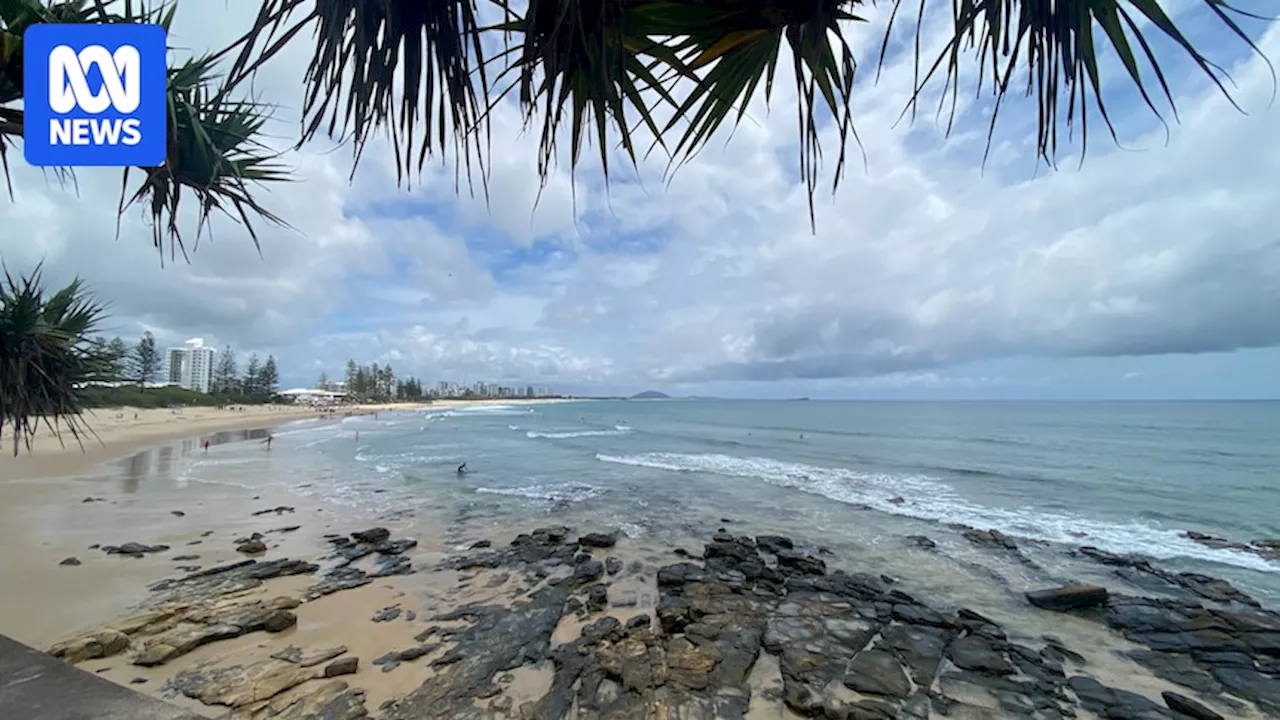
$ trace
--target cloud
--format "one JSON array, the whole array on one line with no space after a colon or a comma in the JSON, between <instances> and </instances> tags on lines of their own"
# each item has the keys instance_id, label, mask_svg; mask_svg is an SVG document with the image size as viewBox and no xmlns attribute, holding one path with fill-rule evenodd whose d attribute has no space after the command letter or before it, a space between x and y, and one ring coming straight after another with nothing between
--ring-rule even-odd
<instances>
[{"instance_id":1,"label":"cloud","mask_svg":"<svg viewBox=\"0 0 1280 720\"><path fill-rule=\"evenodd\" d=\"M17 163L15 201L0 200L0 256L13 269L41 261L58 280L79 273L113 304L113 331L129 337L149 328L166 344L197 335L241 350L277 354L287 381L307 382L321 370L336 373L349 356L435 379L498 379L604 390L666 386L752 389L764 383L885 390L935 388L983 390L1012 383L1011 377L963 371L967 366L1009 358L1074 359L1218 352L1280 345L1280 214L1280 147L1273 142L1272 80L1263 62L1240 55L1233 68L1242 115L1202 81L1180 87L1181 122L1169 135L1131 102L1113 105L1125 149L1095 139L1083 168L1036 169L1026 121L1034 106L1011 104L989 164L982 169L986 101L967 102L950 142L930 115L907 127L896 125L910 88L910 48L895 45L880 82L861 85L854 104L866 165L855 154L838 193L816 198L817 232L810 229L807 197L798 181L793 91L780 84L770 112L758 98L730 142L718 138L668 182L658 160L614 174L607 193L591 160L572 179L563 161L539 193L534 134L522 133L517 108L502 105L495 114L490 199L455 194L453 168L429 165L409 190L396 187L393 159L384 142L373 142L352 182L348 150L320 141L287 156L298 182L273 187L265 201L294 228L263 227L261 258L242 229L221 220L191 258L161 267L141 217L129 212L114 241L118 174L91 170L78 172L78 194ZM290 138L307 57L304 41L266 68L255 89L284 106L272 132ZM200 50L234 38L249 17L211 3L182 6L174 35ZM854 35L865 60L879 51L875 26ZM1280 32L1274 27L1258 40L1266 55L1280 58Z\"/></svg>"}]
</instances>

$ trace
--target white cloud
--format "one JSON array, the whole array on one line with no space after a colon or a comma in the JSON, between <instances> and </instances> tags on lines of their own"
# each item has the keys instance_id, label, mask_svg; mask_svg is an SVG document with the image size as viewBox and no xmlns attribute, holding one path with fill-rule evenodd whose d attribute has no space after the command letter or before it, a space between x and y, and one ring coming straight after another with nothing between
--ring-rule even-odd
<instances>
[{"instance_id":1,"label":"white cloud","mask_svg":"<svg viewBox=\"0 0 1280 720\"><path fill-rule=\"evenodd\" d=\"M1270 311L1280 299L1280 147L1272 141L1271 78L1255 58L1234 69L1238 99L1253 115L1237 115L1217 93L1193 84L1167 148L1161 131L1127 138L1124 152L1096 138L1083 170L1035 171L1024 136L1005 135L985 173L976 164L985 138L969 116L949 144L928 115L911 128L894 127L910 88L910 58L900 58L854 99L867 165L854 154L839 194L817 198L817 233L811 232L803 187L796 184L796 127L789 93L780 85L770 114L759 100L729 144L714 141L664 187L661 161L646 162L637 178L620 171L605 196L589 162L577 175L576 204L567 166L555 170L537 205L536 136L522 133L513 107L495 113L490 200L455 195L453 169L430 165L410 192L396 188L391 157L383 144L372 144L354 182L348 183L349 153L320 142L288 157L299 181L271 189L266 203L297 229L263 227L261 260L242 230L224 221L191 258L161 270L145 224L131 212L114 242L117 173L80 171L78 197L18 163L14 169L16 201L0 200L0 256L13 269L43 260L58 280L79 273L114 303L115 326L126 336L151 327L167 342L194 335L281 357L286 373L337 372L347 357L393 363L400 372L625 387L659 382L860 377L859 387L964 387L998 384L1004 379L951 374L947 366L1012 356L1076 357L1222 350L1280 345L1280 318ZM176 35L216 46L235 36L248 17L211 3L180 7ZM257 91L296 112L306 54L304 40L264 71ZM865 58L879 51L874 26L854 35ZM1274 28L1260 43L1271 57L1280 56L1280 33ZM281 121L272 131L287 138L296 127Z\"/></svg>"}]
</instances>

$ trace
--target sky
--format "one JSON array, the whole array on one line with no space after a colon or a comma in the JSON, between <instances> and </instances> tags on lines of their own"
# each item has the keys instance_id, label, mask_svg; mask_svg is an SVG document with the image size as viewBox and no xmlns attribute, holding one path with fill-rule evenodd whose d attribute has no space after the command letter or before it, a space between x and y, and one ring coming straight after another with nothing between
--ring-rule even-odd
<instances>
[{"instance_id":1,"label":"sky","mask_svg":"<svg viewBox=\"0 0 1280 720\"><path fill-rule=\"evenodd\" d=\"M455 190L453 167L435 161L400 187L388 143L373 141L353 176L350 148L322 138L283 156L295 179L260 192L266 206L290 226L259 225L260 254L243 228L220 217L186 260L160 257L142 214L127 210L116 239L120 171L82 168L70 186L10 155L15 197L0 197L0 258L11 272L26 272L42 261L50 285L81 277L111 308L104 332L132 341L147 330L165 347L195 336L239 354L275 355L285 386L311 386L322 372L338 377L347 361L389 363L400 376L543 386L574 394L627 394L652 389L683 396L915 399L1280 398L1280 108L1273 107L1274 78L1266 63L1226 36L1194 0L1162 3L1211 58L1230 71L1240 112L1164 42L1158 43L1181 120L1165 127L1146 110L1117 63L1107 62L1101 79L1120 142L1112 141L1095 114L1084 164L1064 140L1057 170L1035 160L1035 105L1015 98L1002 110L989 159L983 164L990 101L962 93L953 132L927 108L912 122L900 118L913 87L907 23L899 23L878 81L874 68L890 3L864 9L871 21L850 30L861 65L852 107L860 140L836 194L829 193L835 150L830 122L821 129L826 149L813 231L799 169L794 87L779 79L770 105L755 97L735 133L723 132L668 180L658 153L633 170L615 154L607 189L592 148L574 176L565 157L539 188L536 127L525 131L514 102L494 110L489 201ZM221 47L246 29L257 0L180 3L170 42L178 53ZM279 107L267 131L283 147L295 138L309 43L305 36L261 72L253 89ZM1244 24L1267 58L1280 61L1280 25ZM938 48L947 28L937 12L924 22L924 47Z\"/></svg>"}]
</instances>

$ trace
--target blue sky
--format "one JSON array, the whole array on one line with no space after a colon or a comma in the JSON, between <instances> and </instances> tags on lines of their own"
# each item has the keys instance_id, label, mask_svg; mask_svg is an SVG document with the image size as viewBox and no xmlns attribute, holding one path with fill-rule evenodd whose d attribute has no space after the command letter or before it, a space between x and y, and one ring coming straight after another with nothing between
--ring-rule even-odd
<instances>
[{"instance_id":1,"label":"blue sky","mask_svg":"<svg viewBox=\"0 0 1280 720\"><path fill-rule=\"evenodd\" d=\"M1280 187L1271 73L1191 0L1164 3L1191 38L1234 76L1240 114L1165 41L1155 43L1178 103L1180 121L1164 132L1113 61L1104 65L1103 87L1121 142L1118 148L1094 114L1084 166L1063 131L1057 171L1035 162L1033 102L1010 94L985 168L981 163L992 104L972 97L973 67L964 72L956 125L948 139L933 112L942 85L935 83L913 125L898 121L910 93L913 68L901 24L878 84L872 71L888 6L865 9L873 21L850 35L865 70L852 102L866 160L854 146L839 192L829 194L835 147L830 122L822 129L826 155L813 232L798 167L793 89L780 82L770 110L758 97L732 139L725 132L667 182L661 157L632 172L615 152L609 192L591 159L572 178L564 158L539 194L535 129L522 133L518 107L503 106L495 113L489 200L454 192L453 168L431 163L410 188L398 187L386 143L373 142L351 182L349 149L318 141L286 156L299 181L271 189L265 203L293 228L264 228L261 259L240 227L221 221L190 261L160 267L141 217L126 214L120 241L114 241L117 173L81 171L78 196L27 167L15 167L17 202L0 202L1 258L15 269L43 260L55 280L80 274L113 304L112 332L131 338L149 329L165 344L197 336L240 352L276 355L287 385L310 385L321 372L338 373L347 359L384 363L424 379L497 380L600 395L658 389L672 393L739 397L956 398L1280 398ZM189 2L180 8L173 43L198 49L237 36L248 16ZM291 137L307 53L301 44L268 67L255 87L284 105L272 133ZM1280 32L1256 22L1244 25L1270 58L1280 60ZM924 23L925 47L939 47L947 29L936 13Z\"/></svg>"}]
</instances>

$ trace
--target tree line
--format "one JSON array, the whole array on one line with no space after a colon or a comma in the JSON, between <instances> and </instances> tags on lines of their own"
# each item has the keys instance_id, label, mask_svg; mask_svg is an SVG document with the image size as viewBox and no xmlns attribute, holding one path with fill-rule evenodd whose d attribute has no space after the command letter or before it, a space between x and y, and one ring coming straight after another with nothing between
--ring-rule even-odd
<instances>
[{"instance_id":1,"label":"tree line","mask_svg":"<svg viewBox=\"0 0 1280 720\"><path fill-rule=\"evenodd\" d=\"M236 354L228 344L218 356L211 374L210 393L228 402L246 403L267 402L279 392L279 376L275 358L269 354L264 362L256 354L251 354L243 374L239 372ZM90 342L98 353L106 359L106 365L98 380L105 383L133 382L143 386L157 382L163 370L164 360L151 332L147 331L142 334L138 342L131 346L118 336L108 340L102 337L93 338Z\"/></svg>"},{"instance_id":2,"label":"tree line","mask_svg":"<svg viewBox=\"0 0 1280 720\"><path fill-rule=\"evenodd\" d=\"M390 364L383 366L373 363L369 365L359 365L352 359L346 364L344 380L348 399L363 402L388 402L393 400L418 401L427 397L420 380L412 376L398 379ZM328 390L334 384L325 373L321 373L316 385L317 389Z\"/></svg>"}]
</instances>

